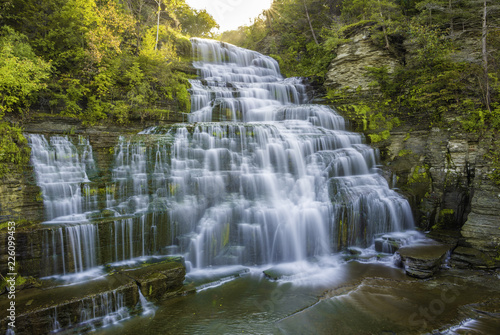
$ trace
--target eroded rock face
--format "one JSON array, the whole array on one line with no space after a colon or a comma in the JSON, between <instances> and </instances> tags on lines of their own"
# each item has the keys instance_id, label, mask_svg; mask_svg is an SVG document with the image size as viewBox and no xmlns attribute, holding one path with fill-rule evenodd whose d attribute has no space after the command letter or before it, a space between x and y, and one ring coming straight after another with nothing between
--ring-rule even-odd
<instances>
[{"instance_id":1,"label":"eroded rock face","mask_svg":"<svg viewBox=\"0 0 500 335\"><path fill-rule=\"evenodd\" d=\"M396 186L405 191L413 201L413 207L417 209L415 215L422 229L452 229L463 233L458 246L476 250L467 252L461 249L460 255L452 256L452 264L460 267L491 268L500 266L498 259L500 247L500 188L488 177L491 170L491 163L484 155L493 148L494 141L486 136L481 138L476 134L461 133L455 128L446 129L434 128L429 130L413 131L393 133L385 148L386 152L385 163L392 173L391 180L397 180Z\"/></svg>"},{"instance_id":2,"label":"eroded rock face","mask_svg":"<svg viewBox=\"0 0 500 335\"><path fill-rule=\"evenodd\" d=\"M462 228L461 232L467 243L473 248L482 253L478 258L474 255L462 258L465 260L471 262L479 260L485 264L478 264L478 267L486 267L488 268L500 266L500 261L499 257L500 251L500 189L489 180L481 178L481 180L476 180L474 196L472 200L472 211L468 216L467 221Z\"/></svg>"},{"instance_id":3,"label":"eroded rock face","mask_svg":"<svg viewBox=\"0 0 500 335\"><path fill-rule=\"evenodd\" d=\"M43 203L39 188L36 184L32 171L32 166L22 166L23 173L18 172L14 169L5 175L0 184L0 222L14 221L18 226L26 221L35 222L43 221L44 213Z\"/></svg>"},{"instance_id":4,"label":"eroded rock face","mask_svg":"<svg viewBox=\"0 0 500 335\"><path fill-rule=\"evenodd\" d=\"M330 65L329 71L326 75L325 85L330 88L337 89L345 89L349 92L354 92L359 86L363 92L371 89L369 85L372 80L366 76L367 72L366 67L378 67L387 66L389 73L392 73L398 64L397 60L391 56L389 52L374 45L370 40L368 35L361 33L354 36L350 43L339 46L337 50L337 56Z\"/></svg>"},{"instance_id":5,"label":"eroded rock face","mask_svg":"<svg viewBox=\"0 0 500 335\"><path fill-rule=\"evenodd\" d=\"M449 128L439 127L431 128L430 121L423 119L418 115L398 115L403 124L392 131L389 139L373 144L379 148L384 167L384 174L390 185L399 188L410 200L417 223L424 230L451 230L462 233L458 245L463 248L460 253L452 257L452 264L461 267L488 268L500 267L500 187L493 182L489 176L492 170L492 162L488 160L488 152L498 152L500 148L492 133L481 134L464 132L460 124L458 115L454 115L451 111L445 111L443 117ZM369 86L366 67L372 66L377 67L386 66L391 73L399 62L383 48L372 43L366 34L360 32L352 38L351 42L338 46L338 56L332 62L324 84L327 88L344 89L354 104L363 99L370 99L377 93L374 88ZM416 46L403 42L406 58L415 56ZM465 44L463 52L470 49Z\"/></svg>"}]
</instances>

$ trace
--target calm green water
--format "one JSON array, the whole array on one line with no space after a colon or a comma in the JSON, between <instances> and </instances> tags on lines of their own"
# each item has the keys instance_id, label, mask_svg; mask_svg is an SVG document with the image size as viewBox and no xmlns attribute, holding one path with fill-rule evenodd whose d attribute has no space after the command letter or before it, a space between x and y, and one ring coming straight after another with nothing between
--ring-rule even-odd
<instances>
[{"instance_id":1,"label":"calm green water","mask_svg":"<svg viewBox=\"0 0 500 335\"><path fill-rule=\"evenodd\" d=\"M383 263L371 263L349 262L318 271L312 271L306 275L299 275L289 280L272 281L263 276L260 269L252 269L249 273L215 287L206 288L196 293L166 301L158 305L154 315L135 317L97 332L101 335L121 334L342 334L423 334L439 329L441 334L496 334L500 326L500 315L494 313L493 307L479 304L485 301L491 301L491 297L500 297L498 290L482 286L480 277L475 279L463 273L450 270L433 280L421 281L407 277L402 270ZM476 304L491 312L474 313L466 308L471 304ZM500 307L497 300L495 309ZM492 281L499 280L490 276Z\"/></svg>"}]
</instances>

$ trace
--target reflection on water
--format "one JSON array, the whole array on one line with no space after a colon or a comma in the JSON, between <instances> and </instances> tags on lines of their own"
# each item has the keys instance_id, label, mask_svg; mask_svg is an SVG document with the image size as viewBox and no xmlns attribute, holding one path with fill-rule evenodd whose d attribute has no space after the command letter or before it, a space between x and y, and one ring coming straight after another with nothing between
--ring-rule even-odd
<instances>
[{"instance_id":1,"label":"reflection on water","mask_svg":"<svg viewBox=\"0 0 500 335\"><path fill-rule=\"evenodd\" d=\"M441 329L442 334L494 334L500 325L500 317L476 314L474 318L460 325L460 321L467 320L464 314L468 305L478 303L499 296L500 290L493 291L480 285L482 276L476 281L473 277L455 270L445 271L445 275L431 280L423 281L407 277L402 270L382 263L353 261L333 266L322 274L318 272L301 276L297 279L270 280L263 275L261 268L249 268L247 272L237 268L226 270L215 268L210 278L198 279L200 283L214 280L218 275L227 278L225 282L183 297L179 297L160 303L154 317L140 317L129 320L118 326L103 330L98 334L137 334L146 328L148 334L348 334L422 334ZM497 298L495 307L500 311L500 302ZM483 305L474 305L479 309Z\"/></svg>"}]
</instances>

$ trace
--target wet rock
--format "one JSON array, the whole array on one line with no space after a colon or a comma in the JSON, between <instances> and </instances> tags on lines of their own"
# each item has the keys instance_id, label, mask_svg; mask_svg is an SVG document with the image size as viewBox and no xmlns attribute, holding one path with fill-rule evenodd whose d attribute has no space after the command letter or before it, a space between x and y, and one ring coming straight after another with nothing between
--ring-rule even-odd
<instances>
[{"instance_id":1,"label":"wet rock","mask_svg":"<svg viewBox=\"0 0 500 335\"><path fill-rule=\"evenodd\" d=\"M459 231L447 230L436 230L428 233L426 236L436 241L440 242L444 244L451 245L452 249L456 247L461 237L460 233Z\"/></svg>"},{"instance_id":2,"label":"wet rock","mask_svg":"<svg viewBox=\"0 0 500 335\"><path fill-rule=\"evenodd\" d=\"M431 242L429 243L421 243L400 248L396 253L396 257L404 267L407 275L417 278L423 279L431 277L438 271L446 258L452 246L438 243L436 242Z\"/></svg>"},{"instance_id":3,"label":"wet rock","mask_svg":"<svg viewBox=\"0 0 500 335\"><path fill-rule=\"evenodd\" d=\"M143 295L149 300L158 301L177 295L182 291L186 271L181 258L170 258L154 264L148 265L135 270L130 271L122 270L121 273L131 278L136 282L137 282Z\"/></svg>"},{"instance_id":4,"label":"wet rock","mask_svg":"<svg viewBox=\"0 0 500 335\"><path fill-rule=\"evenodd\" d=\"M288 268L277 266L263 271L264 275L270 279L275 280L283 279L284 278L294 276L301 272L297 270L292 268Z\"/></svg>"},{"instance_id":5,"label":"wet rock","mask_svg":"<svg viewBox=\"0 0 500 335\"><path fill-rule=\"evenodd\" d=\"M202 290L211 287L218 286L223 283L246 275L250 273L250 269L244 266L238 265L234 266L225 266L220 268L206 269L202 271L196 271L190 272L188 276L186 276L185 285L195 288L197 290Z\"/></svg>"},{"instance_id":6,"label":"wet rock","mask_svg":"<svg viewBox=\"0 0 500 335\"><path fill-rule=\"evenodd\" d=\"M379 274L363 278L359 281L351 279L326 292L318 301L303 309L278 321L276 325L281 332L293 334L440 334L497 334L500 323L498 316L500 305L498 279L490 273L483 273L467 270L449 269L428 280L416 280L412 278L389 277L382 270ZM351 262L347 267L362 266L365 274L373 264L358 264ZM486 315L491 316L491 327L483 323ZM476 321L473 327L466 327L465 322ZM458 324L462 329L457 332L457 327L450 328Z\"/></svg>"},{"instance_id":7,"label":"wet rock","mask_svg":"<svg viewBox=\"0 0 500 335\"><path fill-rule=\"evenodd\" d=\"M140 301L139 294L139 283L142 291L148 290L145 295L153 299L166 298L181 293L185 272L183 264L177 259L169 259L153 264L147 264L137 269L128 269L124 267L106 276L93 280L71 285L53 286L62 284L56 281L44 281L43 286L38 288L25 289L16 293L16 327L15 331L16 335L33 334L46 334L52 332L68 331L68 333L81 333L106 324L110 320L117 321L142 311L136 307ZM0 300L0 310L6 310L11 302L6 295L1 295ZM0 333L4 335L7 329L8 319L3 317L0 321Z\"/></svg>"},{"instance_id":8,"label":"wet rock","mask_svg":"<svg viewBox=\"0 0 500 335\"><path fill-rule=\"evenodd\" d=\"M355 248L351 248L353 247L349 248L348 247L347 251L350 255L357 256L361 255L362 254L362 250Z\"/></svg>"},{"instance_id":9,"label":"wet rock","mask_svg":"<svg viewBox=\"0 0 500 335\"><path fill-rule=\"evenodd\" d=\"M375 251L384 253L388 253L392 254L394 253L399 249L401 245L401 241L392 240L390 239L386 236L382 236L382 237L375 239Z\"/></svg>"},{"instance_id":10,"label":"wet rock","mask_svg":"<svg viewBox=\"0 0 500 335\"><path fill-rule=\"evenodd\" d=\"M474 248L460 246L456 248L453 252L451 256L451 262L452 266L459 268L470 268L468 267L477 268L492 268L495 264L495 259L493 259L486 254Z\"/></svg>"},{"instance_id":11,"label":"wet rock","mask_svg":"<svg viewBox=\"0 0 500 335\"><path fill-rule=\"evenodd\" d=\"M73 327L88 320L92 312L96 313L95 318L103 318L106 312L116 312L122 307L134 308L138 302L137 285L128 277L118 274L76 285L54 287L45 287L29 289L17 292L16 297L16 326L15 331L16 335L31 334L46 334L52 331ZM0 298L0 308L5 311L10 300L5 295ZM7 327L7 319L1 319L0 333L5 334ZM105 306L103 299L110 304Z\"/></svg>"},{"instance_id":12,"label":"wet rock","mask_svg":"<svg viewBox=\"0 0 500 335\"><path fill-rule=\"evenodd\" d=\"M401 247L409 243L414 240L418 239L423 238L423 234L416 231L409 231L407 232L398 232L385 234L378 236L375 240L375 250L376 252L393 254Z\"/></svg>"},{"instance_id":13,"label":"wet rock","mask_svg":"<svg viewBox=\"0 0 500 335\"><path fill-rule=\"evenodd\" d=\"M492 268L500 267L500 188L494 184L489 180L482 180L481 186L474 194L472 201L472 211L469 215L466 222L461 231L466 243L478 251L474 253L468 252L465 257L465 249L460 249L461 254L457 254L457 259L468 262L474 267L485 268L483 267Z\"/></svg>"}]
</instances>

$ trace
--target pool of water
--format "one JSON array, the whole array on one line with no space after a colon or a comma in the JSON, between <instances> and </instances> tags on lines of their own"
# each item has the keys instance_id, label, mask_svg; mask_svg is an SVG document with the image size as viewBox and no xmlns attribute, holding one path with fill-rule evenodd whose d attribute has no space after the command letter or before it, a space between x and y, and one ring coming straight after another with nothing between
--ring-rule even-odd
<instances>
[{"instance_id":1,"label":"pool of water","mask_svg":"<svg viewBox=\"0 0 500 335\"><path fill-rule=\"evenodd\" d=\"M452 270L444 271L444 275L425 281L413 279L405 275L403 270L395 267L386 262L364 262L353 261L329 266L323 264L314 271L316 264L310 264L308 269L302 264L295 264L300 271L277 280L271 280L263 274L261 268L237 269L208 269L204 275L198 274L190 275L187 280L197 285L197 292L159 303L154 314L134 318L98 331L98 334L247 334L423 334L434 330L444 334L494 334L491 329L500 329L500 319L494 310L500 306L497 300L495 307L483 305L492 298L499 295L497 290L483 286L466 274ZM490 312L473 315L479 307ZM230 272L237 274L231 278ZM474 303L475 309L469 309ZM218 277L222 279L209 281Z\"/></svg>"}]
</instances>

